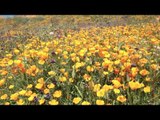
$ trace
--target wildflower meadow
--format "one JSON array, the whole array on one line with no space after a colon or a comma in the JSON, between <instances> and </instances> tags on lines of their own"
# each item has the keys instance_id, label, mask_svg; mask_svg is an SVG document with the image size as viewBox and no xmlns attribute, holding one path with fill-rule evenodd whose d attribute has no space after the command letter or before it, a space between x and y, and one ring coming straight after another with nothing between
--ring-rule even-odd
<instances>
[{"instance_id":1,"label":"wildflower meadow","mask_svg":"<svg viewBox=\"0 0 160 120\"><path fill-rule=\"evenodd\" d=\"M38 15L18 16L7 18L0 17L0 99L0 105L159 105L160 103L160 21L159 23L160 17L157 15L79 15Z\"/></svg>"}]
</instances>

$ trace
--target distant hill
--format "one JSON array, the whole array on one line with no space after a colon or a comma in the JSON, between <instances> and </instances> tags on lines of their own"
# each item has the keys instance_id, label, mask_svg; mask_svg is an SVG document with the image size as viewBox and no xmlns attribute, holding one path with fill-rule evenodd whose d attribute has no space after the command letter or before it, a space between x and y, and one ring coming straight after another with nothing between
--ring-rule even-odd
<instances>
[{"instance_id":1,"label":"distant hill","mask_svg":"<svg viewBox=\"0 0 160 120\"><path fill-rule=\"evenodd\" d=\"M38 16L36 15L15 15L15 17L19 17L28 18L34 18Z\"/></svg>"},{"instance_id":2,"label":"distant hill","mask_svg":"<svg viewBox=\"0 0 160 120\"><path fill-rule=\"evenodd\" d=\"M36 15L0 15L0 19L7 18L17 17L28 18L34 18L38 16Z\"/></svg>"},{"instance_id":3,"label":"distant hill","mask_svg":"<svg viewBox=\"0 0 160 120\"><path fill-rule=\"evenodd\" d=\"M14 15L0 15L0 18L9 18L14 17Z\"/></svg>"}]
</instances>

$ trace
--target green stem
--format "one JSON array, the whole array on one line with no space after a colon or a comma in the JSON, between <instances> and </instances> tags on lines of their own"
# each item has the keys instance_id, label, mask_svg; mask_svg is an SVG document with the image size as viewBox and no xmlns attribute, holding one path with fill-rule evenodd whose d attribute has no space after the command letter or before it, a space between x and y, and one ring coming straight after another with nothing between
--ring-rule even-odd
<instances>
[{"instance_id":1,"label":"green stem","mask_svg":"<svg viewBox=\"0 0 160 120\"><path fill-rule=\"evenodd\" d=\"M81 92L77 86L75 84L75 88L76 88L78 92L81 97L82 99L83 97L83 96Z\"/></svg>"}]
</instances>

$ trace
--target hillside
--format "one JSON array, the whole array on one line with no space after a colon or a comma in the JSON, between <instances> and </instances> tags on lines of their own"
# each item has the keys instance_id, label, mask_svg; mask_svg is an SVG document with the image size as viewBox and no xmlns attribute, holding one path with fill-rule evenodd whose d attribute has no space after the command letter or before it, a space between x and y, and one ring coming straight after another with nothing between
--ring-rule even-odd
<instances>
[{"instance_id":1,"label":"hillside","mask_svg":"<svg viewBox=\"0 0 160 120\"><path fill-rule=\"evenodd\" d=\"M159 16L147 16L143 15L139 16L134 15L134 16L121 15L117 16L113 15L44 15L34 16L16 16L12 18L0 18L0 90L0 104L3 105L82 105L151 105L160 104L160 90L159 86L160 74L160 27Z\"/></svg>"}]
</instances>

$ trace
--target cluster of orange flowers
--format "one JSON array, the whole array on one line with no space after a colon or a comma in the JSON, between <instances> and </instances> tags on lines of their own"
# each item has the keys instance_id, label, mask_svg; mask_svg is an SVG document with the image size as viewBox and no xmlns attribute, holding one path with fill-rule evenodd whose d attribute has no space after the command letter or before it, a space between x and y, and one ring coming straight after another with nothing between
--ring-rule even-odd
<instances>
[{"instance_id":1,"label":"cluster of orange flowers","mask_svg":"<svg viewBox=\"0 0 160 120\"><path fill-rule=\"evenodd\" d=\"M160 41L159 36L160 24L156 24L148 23L135 26L127 26L105 27L101 28L97 27L93 27L89 29L80 29L80 31L76 31L68 32L67 36L63 38L50 40L51 41L42 41L38 38L34 36L30 39L28 39L29 43L24 46L19 43L19 49L15 49L11 52L14 54L8 53L4 56L5 57L0 59L0 104L11 105L15 104L20 105L44 104L48 105L73 105L71 104L85 105L98 104L96 105L135 104L144 104L152 98L151 91L158 88L153 87L153 82L159 79L160 62L158 57L160 52L153 46L160 46Z\"/></svg>"}]
</instances>

